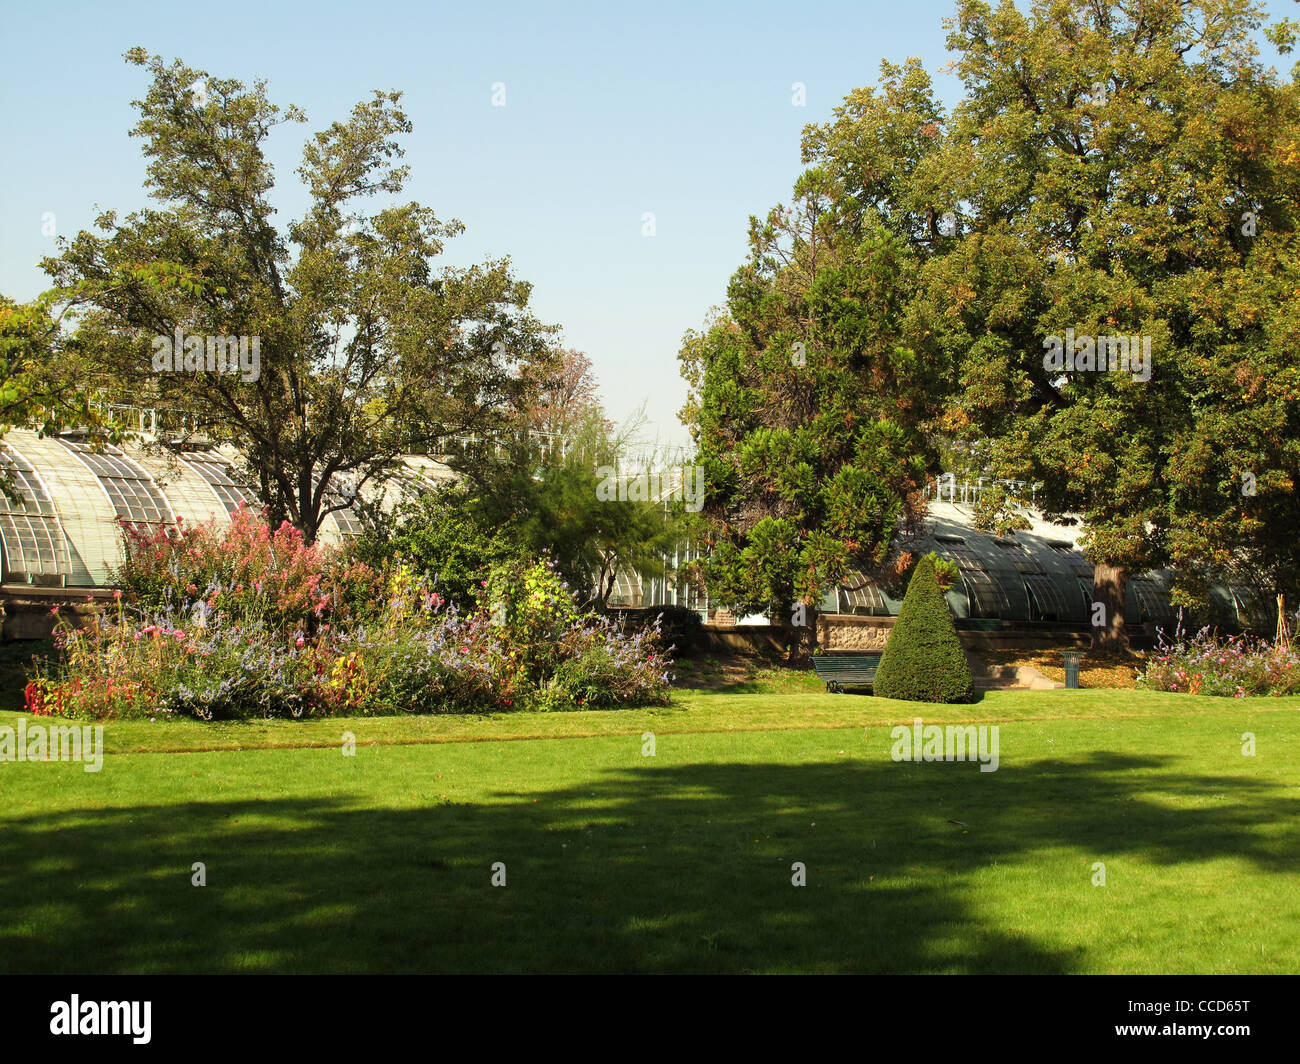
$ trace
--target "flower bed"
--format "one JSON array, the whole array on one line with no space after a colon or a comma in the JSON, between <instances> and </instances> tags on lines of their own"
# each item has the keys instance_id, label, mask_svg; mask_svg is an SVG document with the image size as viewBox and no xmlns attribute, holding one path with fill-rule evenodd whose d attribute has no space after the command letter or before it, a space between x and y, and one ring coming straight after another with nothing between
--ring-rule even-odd
<instances>
[{"instance_id":1,"label":"flower bed","mask_svg":"<svg viewBox=\"0 0 1300 1064\"><path fill-rule=\"evenodd\" d=\"M1177 632L1172 643L1166 643L1161 631L1157 649L1146 655L1147 665L1137 676L1137 687L1156 690L1229 697L1260 695L1277 696L1300 693L1300 653L1296 649L1272 645L1266 641L1244 637L1217 638L1206 627L1189 639Z\"/></svg>"},{"instance_id":2,"label":"flower bed","mask_svg":"<svg viewBox=\"0 0 1300 1064\"><path fill-rule=\"evenodd\" d=\"M307 545L287 524L274 532L253 516L240 511L229 527L129 533L115 604L78 630L63 624L55 636L62 653L59 665L31 677L26 690L28 712L97 718L190 716L205 720L357 714L480 712L527 708L544 710L642 705L665 702L671 662L655 628L628 634L608 619L581 615L566 587L549 563L499 565L483 582L480 608L462 614L398 563L383 572L352 562L345 553Z\"/></svg>"}]
</instances>

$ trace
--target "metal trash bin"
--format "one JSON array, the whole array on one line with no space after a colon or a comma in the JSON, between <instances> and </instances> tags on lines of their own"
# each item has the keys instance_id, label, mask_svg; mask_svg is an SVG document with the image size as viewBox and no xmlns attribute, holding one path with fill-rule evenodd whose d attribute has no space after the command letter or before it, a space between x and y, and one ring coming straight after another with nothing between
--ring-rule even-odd
<instances>
[{"instance_id":1,"label":"metal trash bin","mask_svg":"<svg viewBox=\"0 0 1300 1064\"><path fill-rule=\"evenodd\" d=\"M1067 689L1079 689L1079 664L1084 655L1082 651L1074 650L1062 651L1065 665L1065 685Z\"/></svg>"}]
</instances>

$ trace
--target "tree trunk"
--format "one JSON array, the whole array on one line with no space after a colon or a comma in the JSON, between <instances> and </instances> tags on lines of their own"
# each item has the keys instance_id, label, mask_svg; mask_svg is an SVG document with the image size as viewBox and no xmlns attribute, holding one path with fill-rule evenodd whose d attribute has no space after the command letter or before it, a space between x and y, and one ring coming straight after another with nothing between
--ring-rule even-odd
<instances>
[{"instance_id":1,"label":"tree trunk","mask_svg":"<svg viewBox=\"0 0 1300 1064\"><path fill-rule=\"evenodd\" d=\"M804 625L797 625L794 621L794 608L783 613L783 622L782 626L785 644L789 649L789 662L808 664L817 645L817 633L816 629L818 613L817 606L804 605Z\"/></svg>"},{"instance_id":2,"label":"tree trunk","mask_svg":"<svg viewBox=\"0 0 1300 1064\"><path fill-rule=\"evenodd\" d=\"M1094 568L1093 607L1093 631L1092 650L1097 651L1123 651L1129 647L1125 627L1124 610L1127 580L1127 573L1125 569L1105 564L1097 564ZM1104 614L1098 618L1097 604L1104 606Z\"/></svg>"}]
</instances>

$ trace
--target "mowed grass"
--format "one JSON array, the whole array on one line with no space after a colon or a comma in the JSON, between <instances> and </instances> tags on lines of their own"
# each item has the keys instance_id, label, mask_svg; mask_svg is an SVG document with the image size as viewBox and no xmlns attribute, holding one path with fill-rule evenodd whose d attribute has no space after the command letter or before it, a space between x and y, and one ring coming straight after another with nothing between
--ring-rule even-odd
<instances>
[{"instance_id":1,"label":"mowed grass","mask_svg":"<svg viewBox=\"0 0 1300 1064\"><path fill-rule=\"evenodd\" d=\"M1300 961L1300 699L1224 700L1142 692L995 692L973 707L922 706L854 696L691 693L664 710L470 718L364 719L212 726L192 722L108 724L104 770L89 774L77 763L0 764L0 972L88 972L1297 972ZM999 723L1000 769L982 774L975 763L894 763L888 726L920 715L928 722ZM341 756L341 731L356 734L356 756ZM807 887L791 886L793 862L806 865ZM191 886L194 862L206 864L207 887ZM505 863L506 887L491 886L493 863ZM1256 735L1256 756L1242 756L1242 733ZM655 732L655 757L643 756L643 731ZM1106 886L1093 886L1096 862L1105 863Z\"/></svg>"}]
</instances>

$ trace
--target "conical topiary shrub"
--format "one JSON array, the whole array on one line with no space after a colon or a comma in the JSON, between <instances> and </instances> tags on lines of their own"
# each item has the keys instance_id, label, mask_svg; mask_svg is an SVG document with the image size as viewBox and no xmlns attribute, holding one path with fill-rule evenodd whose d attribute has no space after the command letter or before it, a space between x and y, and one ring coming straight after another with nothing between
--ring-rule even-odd
<instances>
[{"instance_id":1,"label":"conical topiary shrub","mask_svg":"<svg viewBox=\"0 0 1300 1064\"><path fill-rule=\"evenodd\" d=\"M973 681L968 661L959 641L948 605L936 577L933 555L926 555L918 563L909 583L900 612L877 670L873 689L876 696L913 701L960 703L974 701Z\"/></svg>"}]
</instances>

